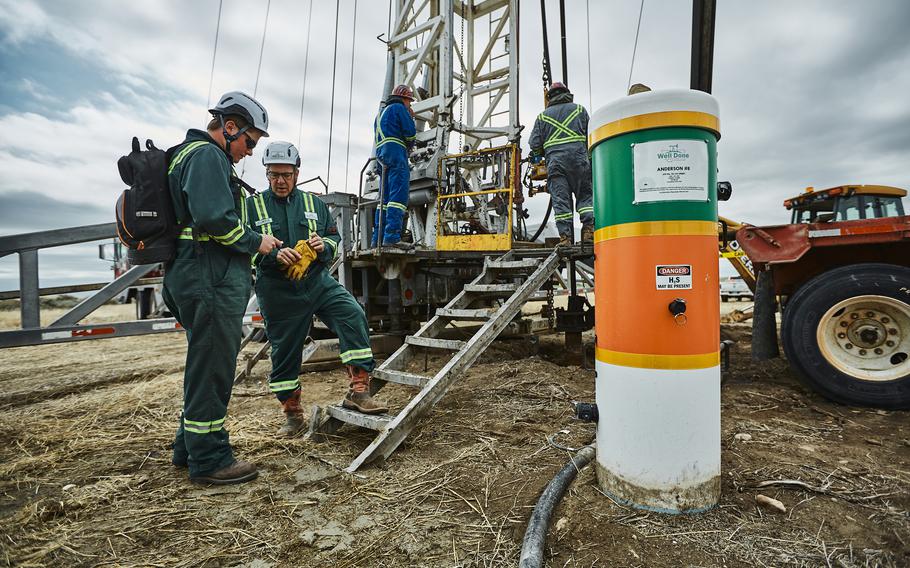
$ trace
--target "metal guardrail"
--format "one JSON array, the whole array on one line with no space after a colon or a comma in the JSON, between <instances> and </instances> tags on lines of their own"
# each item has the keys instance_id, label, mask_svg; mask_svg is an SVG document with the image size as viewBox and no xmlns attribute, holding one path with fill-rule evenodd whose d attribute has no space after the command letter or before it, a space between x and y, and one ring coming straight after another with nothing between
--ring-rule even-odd
<instances>
[{"instance_id":1,"label":"metal guardrail","mask_svg":"<svg viewBox=\"0 0 910 568\"><path fill-rule=\"evenodd\" d=\"M57 295L86 292L99 290L109 285L109 282L101 282L99 283L93 283L39 288L39 296ZM162 284L164 278L160 277L154 277L150 278L142 278L135 283L136 286L153 286ZM16 290L0 291L0 300L20 299L21 295L21 291L17 289Z\"/></svg>"},{"instance_id":2,"label":"metal guardrail","mask_svg":"<svg viewBox=\"0 0 910 568\"><path fill-rule=\"evenodd\" d=\"M112 238L116 236L115 222L45 231L0 237L0 258L13 253L19 253L21 316L21 324L23 328L33 328L40 327L40 310L38 276L38 250L41 249Z\"/></svg>"},{"instance_id":3,"label":"metal guardrail","mask_svg":"<svg viewBox=\"0 0 910 568\"><path fill-rule=\"evenodd\" d=\"M81 320L126 289L139 283L146 274L159 265L153 264L135 266L82 301L48 326L42 327L40 323L40 295L50 293L60 293L64 290L76 291L80 286L48 288L44 289L39 288L39 276L38 251L42 249L115 238L116 230L114 222L0 237L0 258L15 253L19 254L19 290L3 293L7 296L20 297L21 330L0 331L0 348L106 337L146 334L181 330L174 318L80 325Z\"/></svg>"}]
</instances>

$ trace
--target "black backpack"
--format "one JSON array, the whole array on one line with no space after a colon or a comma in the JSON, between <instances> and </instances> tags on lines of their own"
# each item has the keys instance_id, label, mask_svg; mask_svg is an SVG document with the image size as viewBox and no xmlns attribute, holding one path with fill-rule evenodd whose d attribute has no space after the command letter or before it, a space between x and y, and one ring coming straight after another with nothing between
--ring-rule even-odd
<instances>
[{"instance_id":1,"label":"black backpack","mask_svg":"<svg viewBox=\"0 0 910 568\"><path fill-rule=\"evenodd\" d=\"M142 151L137 137L132 138L132 151L118 160L118 167L122 180L131 187L124 190L117 201L115 210L117 234L122 243L128 248L128 261L133 265L167 262L173 259L176 248L176 239L180 230L177 223L168 183L168 166L173 152L179 145L165 151L155 147L151 140L146 140L147 151Z\"/></svg>"}]
</instances>

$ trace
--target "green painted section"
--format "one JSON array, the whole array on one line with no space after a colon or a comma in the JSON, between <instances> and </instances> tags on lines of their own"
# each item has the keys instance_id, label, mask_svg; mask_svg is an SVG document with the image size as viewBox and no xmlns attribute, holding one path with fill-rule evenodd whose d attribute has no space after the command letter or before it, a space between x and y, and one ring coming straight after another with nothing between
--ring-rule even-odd
<instances>
[{"instance_id":1,"label":"green painted section","mask_svg":"<svg viewBox=\"0 0 910 568\"><path fill-rule=\"evenodd\" d=\"M612 138L598 143L591 152L595 216L595 228L599 229L618 224L647 221L692 220L717 221L716 170L716 140L714 134L706 130L688 127L667 127L633 132ZM633 144L661 140L672 140L677 139L706 140L708 147L708 201L701 202L687 201L668 201L634 204Z\"/></svg>"}]
</instances>

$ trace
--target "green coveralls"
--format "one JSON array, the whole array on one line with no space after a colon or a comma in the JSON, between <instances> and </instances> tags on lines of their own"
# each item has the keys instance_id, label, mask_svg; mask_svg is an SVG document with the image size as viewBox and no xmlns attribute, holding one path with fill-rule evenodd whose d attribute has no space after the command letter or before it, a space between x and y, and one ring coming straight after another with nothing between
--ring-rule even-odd
<instances>
[{"instance_id":1,"label":"green coveralls","mask_svg":"<svg viewBox=\"0 0 910 568\"><path fill-rule=\"evenodd\" d=\"M263 257L256 256L257 275L255 288L267 335L272 345L271 360L270 389L282 403L298 388L303 346L314 314L339 336L341 363L360 367L371 373L374 365L365 313L350 293L330 275L328 268L337 255L340 238L327 206L316 195L295 189L285 198L278 197L270 190L247 198L247 208L252 226L283 241L285 247L293 247L300 240L307 240L315 232L323 238L325 247L300 281L289 280L277 259L278 248Z\"/></svg>"},{"instance_id":2,"label":"green coveralls","mask_svg":"<svg viewBox=\"0 0 910 568\"><path fill-rule=\"evenodd\" d=\"M188 464L190 477L207 474L233 464L234 458L224 423L230 398L242 331L242 319L251 293L250 255L257 252L262 237L247 225L244 202L239 186L232 182L232 166L226 154L205 131L188 130L185 142L172 154L168 177L170 191L178 223L186 227L178 238L175 259L166 265L163 295L168 308L185 330L188 343L184 380L184 407L173 447L173 462L178 465Z\"/></svg>"}]
</instances>

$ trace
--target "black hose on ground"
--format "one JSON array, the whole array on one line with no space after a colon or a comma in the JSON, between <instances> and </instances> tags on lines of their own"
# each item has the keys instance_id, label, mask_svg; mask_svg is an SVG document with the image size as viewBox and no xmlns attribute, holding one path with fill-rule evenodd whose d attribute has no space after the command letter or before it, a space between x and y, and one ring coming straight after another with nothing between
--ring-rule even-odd
<instances>
[{"instance_id":1,"label":"black hose on ground","mask_svg":"<svg viewBox=\"0 0 910 568\"><path fill-rule=\"evenodd\" d=\"M519 564L520 568L539 568L543 566L543 553L549 525L553 512L571 483L575 478L578 472L591 462L595 455L595 448L593 442L580 450L557 474L549 483L542 493L531 515L525 535Z\"/></svg>"}]
</instances>

